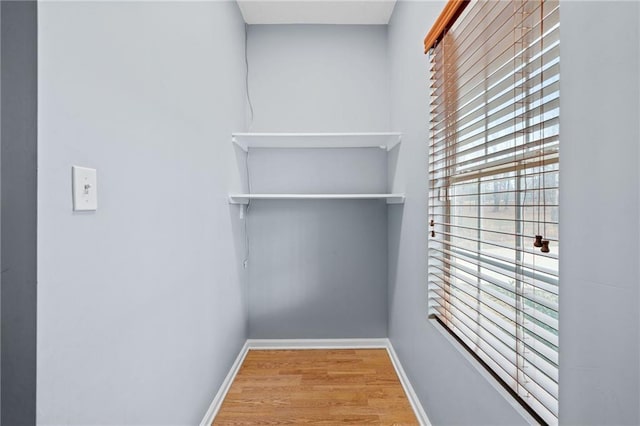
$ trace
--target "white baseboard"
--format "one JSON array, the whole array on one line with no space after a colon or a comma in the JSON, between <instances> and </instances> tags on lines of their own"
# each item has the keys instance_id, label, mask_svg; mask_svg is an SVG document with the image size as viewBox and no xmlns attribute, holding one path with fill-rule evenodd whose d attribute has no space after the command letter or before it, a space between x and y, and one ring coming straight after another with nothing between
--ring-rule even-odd
<instances>
[{"instance_id":1,"label":"white baseboard","mask_svg":"<svg viewBox=\"0 0 640 426\"><path fill-rule=\"evenodd\" d=\"M362 349L367 348L387 348L389 341L385 338L371 338L369 339L251 339L247 340L250 349L261 349L265 350L270 349L329 349L352 348L358 348Z\"/></svg>"},{"instance_id":2,"label":"white baseboard","mask_svg":"<svg viewBox=\"0 0 640 426\"><path fill-rule=\"evenodd\" d=\"M419 399L408 378L396 353L390 341L388 339L387 351L408 399L416 416L420 422L422 426L431 426L431 423Z\"/></svg>"},{"instance_id":3,"label":"white baseboard","mask_svg":"<svg viewBox=\"0 0 640 426\"><path fill-rule=\"evenodd\" d=\"M249 348L248 342L245 343L239 352L227 375L223 381L199 426L210 426L215 418L225 398L227 393L237 374L248 352Z\"/></svg>"},{"instance_id":4,"label":"white baseboard","mask_svg":"<svg viewBox=\"0 0 640 426\"><path fill-rule=\"evenodd\" d=\"M386 349L409 401L417 418L422 426L432 426L417 396L406 375L389 339L385 338L374 338L370 339L248 339L238 355L228 374L199 426L210 426L220 408L229 389L246 355L249 350L290 349L366 349L379 348Z\"/></svg>"}]
</instances>

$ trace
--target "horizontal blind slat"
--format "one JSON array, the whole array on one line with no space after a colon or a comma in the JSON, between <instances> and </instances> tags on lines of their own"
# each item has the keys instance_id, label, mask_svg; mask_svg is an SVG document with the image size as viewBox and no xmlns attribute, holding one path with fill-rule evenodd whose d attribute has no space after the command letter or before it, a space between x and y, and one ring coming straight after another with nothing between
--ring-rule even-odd
<instances>
[{"instance_id":1,"label":"horizontal blind slat","mask_svg":"<svg viewBox=\"0 0 640 426\"><path fill-rule=\"evenodd\" d=\"M451 261L445 258L446 259L441 259L448 265L451 270L457 270L478 278L484 282L494 285L512 293L517 294L519 293L512 289L508 282L492 276L486 273L474 271L467 267L462 266ZM550 300L546 300L536 294L519 294L523 298L531 302L545 307L555 312L558 312L558 304ZM550 342L557 346L557 337L555 340Z\"/></svg>"},{"instance_id":2,"label":"horizontal blind slat","mask_svg":"<svg viewBox=\"0 0 640 426\"><path fill-rule=\"evenodd\" d=\"M557 275L557 268L552 269L533 263L529 263L525 261L522 261L517 264L525 269L532 271L540 271L552 275ZM477 254L488 261L492 261L513 262L515 255L509 257L486 251L482 251L484 252ZM434 239L430 239L429 244L429 249L434 248L431 244L437 244L460 251L469 251L469 249L455 244L450 241L445 241Z\"/></svg>"},{"instance_id":3,"label":"horizontal blind slat","mask_svg":"<svg viewBox=\"0 0 640 426\"><path fill-rule=\"evenodd\" d=\"M504 265L481 256L459 251L453 251L442 248L438 248L430 246L428 250L435 250L452 258L459 259L479 267L481 267L511 279L520 279L531 287L545 292L551 296L558 296L558 280L556 275L545 276L535 270L529 270L526 268L521 268L522 278L517 273L519 268L514 265Z\"/></svg>"},{"instance_id":4,"label":"horizontal blind slat","mask_svg":"<svg viewBox=\"0 0 640 426\"><path fill-rule=\"evenodd\" d=\"M457 141L456 149L461 152L464 150L473 149L477 146L487 145L488 148L503 143L507 143L514 140L513 134L508 134L489 138L480 137L468 139L466 142L461 141ZM438 141L434 139L430 146L431 151L430 154L436 156L452 149L451 146L447 145L445 139ZM548 131L553 131L559 127L559 120L557 116L546 118L542 123L538 123L538 128ZM534 140L542 140L548 137L555 136L555 131L553 135L546 135L541 138L537 135L533 135Z\"/></svg>"},{"instance_id":5,"label":"horizontal blind slat","mask_svg":"<svg viewBox=\"0 0 640 426\"><path fill-rule=\"evenodd\" d=\"M483 241L478 238L467 237L460 235L448 232L441 232L440 233L448 237L453 238L464 240L476 243L482 243L493 247L511 250L518 251L524 253L528 253L545 258L557 259L557 255L551 252L547 253L538 253L527 247L517 247L509 246L492 242Z\"/></svg>"},{"instance_id":6,"label":"horizontal blind slat","mask_svg":"<svg viewBox=\"0 0 640 426\"><path fill-rule=\"evenodd\" d=\"M476 284L472 283L471 277L466 277L462 276L463 271L454 268L449 269L436 265L430 265L429 273L439 277L446 276L452 277L471 286L479 286L492 296L508 305L515 306L516 302L517 292L513 289L506 288L489 282L481 281ZM538 320L544 324L552 324L553 321L549 315L545 315L546 318L542 319L538 309L526 304L517 310L524 313L531 318L541 318ZM557 348L558 345L553 343L557 340L557 336L550 336L546 333L536 333L536 330L530 330L547 344ZM550 326L548 327L558 331ZM525 295L524 299L528 300Z\"/></svg>"},{"instance_id":7,"label":"horizontal blind slat","mask_svg":"<svg viewBox=\"0 0 640 426\"><path fill-rule=\"evenodd\" d=\"M473 297L463 292L452 293L442 287L431 289L430 298L438 303L444 301L462 310L465 315L481 327L504 345L508 352L504 352L504 348L500 351L503 355L508 356L516 366L515 350L516 342L525 346L526 350L523 354L524 359L529 364L531 369L536 369L543 377L545 391L555 396L558 380L558 367L534 350L534 346L530 345L531 339L520 340L516 335L514 321L506 321L494 312L486 309L479 310L473 306Z\"/></svg>"},{"instance_id":8,"label":"horizontal blind slat","mask_svg":"<svg viewBox=\"0 0 640 426\"><path fill-rule=\"evenodd\" d=\"M451 294L447 287L457 289L471 298L474 298L474 293L481 292L487 295L479 299L478 303L491 310L498 313L512 322L516 322L516 312L492 300L496 296L488 289L474 286L462 281L453 282L448 278L433 273L429 275L434 279L429 283L431 283L446 294ZM534 336L532 340L527 341L521 340L529 349L537 354L543 360L539 362L547 370L549 375L557 382L557 367L558 361L557 352L536 338L534 332L527 327L531 323L525 323L525 329ZM514 339L516 339L515 330L509 332ZM486 314L486 309L481 309L482 315ZM436 289L433 286L431 290ZM441 296L443 294L437 293Z\"/></svg>"},{"instance_id":9,"label":"horizontal blind slat","mask_svg":"<svg viewBox=\"0 0 640 426\"><path fill-rule=\"evenodd\" d=\"M544 65L558 60L559 44L559 27L555 26L549 30L549 36L545 38L545 45L533 43L520 52L515 53L509 48L505 49L500 56L487 63L485 67L480 69L465 82L457 82L456 89L456 99L460 107L464 108L481 96L493 97L507 89L514 84L513 77L516 72L532 75L540 68L544 68ZM445 93L445 88L441 83L431 87L431 98L436 99ZM434 115L434 121L440 121L445 111L442 105L434 104L431 110ZM523 54L531 58L520 68L514 69L512 62ZM432 79L441 81L444 74L436 71L432 73ZM558 74L557 67L552 71L546 71L545 74L552 75Z\"/></svg>"}]
</instances>

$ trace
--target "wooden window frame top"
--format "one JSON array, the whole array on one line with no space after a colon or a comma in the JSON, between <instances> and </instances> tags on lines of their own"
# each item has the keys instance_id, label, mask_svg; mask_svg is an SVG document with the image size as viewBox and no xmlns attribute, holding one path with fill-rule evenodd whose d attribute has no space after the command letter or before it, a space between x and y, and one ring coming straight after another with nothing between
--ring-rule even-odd
<instances>
[{"instance_id":1,"label":"wooden window frame top","mask_svg":"<svg viewBox=\"0 0 640 426\"><path fill-rule=\"evenodd\" d=\"M453 24L471 0L448 0L448 1L443 10L431 28L424 40L424 54L428 53L430 49L434 47L440 40L446 32Z\"/></svg>"}]
</instances>

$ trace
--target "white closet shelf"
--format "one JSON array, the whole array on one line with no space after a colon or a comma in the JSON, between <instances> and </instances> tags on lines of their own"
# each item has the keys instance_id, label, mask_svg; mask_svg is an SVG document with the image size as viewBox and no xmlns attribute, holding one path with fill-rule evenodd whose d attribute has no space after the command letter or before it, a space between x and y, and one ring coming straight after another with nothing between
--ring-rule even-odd
<instances>
[{"instance_id":1,"label":"white closet shelf","mask_svg":"<svg viewBox=\"0 0 640 426\"><path fill-rule=\"evenodd\" d=\"M246 151L250 148L367 148L376 147L389 151L401 142L402 133L398 132L363 132L361 133L232 133L232 142L239 146L242 150Z\"/></svg>"},{"instance_id":2,"label":"white closet shelf","mask_svg":"<svg viewBox=\"0 0 640 426\"><path fill-rule=\"evenodd\" d=\"M405 195L401 193L381 194L370 193L348 194L265 194L245 194L240 193L228 195L230 204L248 204L249 200L363 200L382 199L386 200L387 204L403 204L405 199Z\"/></svg>"}]
</instances>

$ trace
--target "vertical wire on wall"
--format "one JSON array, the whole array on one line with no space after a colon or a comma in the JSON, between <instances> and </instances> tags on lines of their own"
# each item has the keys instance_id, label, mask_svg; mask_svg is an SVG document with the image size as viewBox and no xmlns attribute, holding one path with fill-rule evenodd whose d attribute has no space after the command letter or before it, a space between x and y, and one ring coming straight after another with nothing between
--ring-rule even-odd
<instances>
[{"instance_id":1,"label":"vertical wire on wall","mask_svg":"<svg viewBox=\"0 0 640 426\"><path fill-rule=\"evenodd\" d=\"M248 49L248 24L245 23L244 30L244 48L245 70L245 86L246 96L250 111L250 119L248 129L249 133L252 129L254 118L254 110L251 98L249 84L249 72Z\"/></svg>"},{"instance_id":2,"label":"vertical wire on wall","mask_svg":"<svg viewBox=\"0 0 640 426\"><path fill-rule=\"evenodd\" d=\"M248 44L248 24L245 23L244 28L244 50L245 72L245 92L250 114L250 118L248 128L249 133L253 127L254 117L254 110L250 93L249 76ZM251 199L248 199L245 211L244 225L245 243L245 254L243 262L243 267L246 268L249 260L250 252L250 242L248 224L248 219L251 203ZM247 153L245 163L245 171L247 184L248 194L252 193L249 164L250 154L250 149L247 149Z\"/></svg>"}]
</instances>

